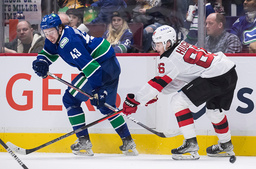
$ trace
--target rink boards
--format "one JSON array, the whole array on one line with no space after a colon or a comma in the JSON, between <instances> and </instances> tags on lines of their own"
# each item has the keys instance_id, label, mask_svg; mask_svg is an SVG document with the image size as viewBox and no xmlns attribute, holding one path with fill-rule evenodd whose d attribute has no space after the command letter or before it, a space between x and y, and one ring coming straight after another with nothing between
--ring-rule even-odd
<instances>
[{"instance_id":1,"label":"rink boards","mask_svg":"<svg viewBox=\"0 0 256 169\"><path fill-rule=\"evenodd\" d=\"M68 132L72 131L66 113L65 109L62 104L62 96L67 87L63 84L53 79L49 78L43 80L36 75L32 69L32 63L36 55L32 54L23 55L22 54L10 56L4 55L0 55L1 76L0 91L0 105L1 109L0 128L0 136L5 142L10 141L19 146L26 148L32 148L49 141ZM234 99L230 111L226 112L228 118L232 136L232 140L235 146L235 151L237 155L256 155L256 148L253 146L256 140L256 129L254 124L256 117L254 106L256 99L254 91L256 84L255 71L256 73L256 55L242 54L237 54L228 56L236 63L236 67L238 74L238 84L234 95ZM119 84L117 105L121 108L124 100L127 93L136 93L147 81L155 76L158 70L157 60L159 57L155 54L127 54L118 56L122 71ZM168 103L172 97L160 94L158 102L147 107L140 106L137 113L132 116L139 121L148 126L158 131L165 132L172 132L178 129L177 123L174 115ZM171 149L176 147L182 144L183 137L179 136L170 138L161 138L154 135L127 119L126 120L135 141L139 152L147 154L170 154ZM121 141L107 120L90 128L89 130L93 144L93 150L97 153L119 153L118 145L121 145ZM203 104L200 108L192 107L194 115L200 149L199 153L203 155L206 147L217 142L212 126L207 118L203 113ZM70 81L79 71L67 65L60 59L50 67L50 72L60 76L67 81ZM39 152L71 152L69 147L76 139L75 135L65 139L43 149ZM82 104L83 108L86 113L86 122L89 123L102 117L102 115L88 102ZM1 146L0 151L4 151Z\"/></svg>"}]
</instances>

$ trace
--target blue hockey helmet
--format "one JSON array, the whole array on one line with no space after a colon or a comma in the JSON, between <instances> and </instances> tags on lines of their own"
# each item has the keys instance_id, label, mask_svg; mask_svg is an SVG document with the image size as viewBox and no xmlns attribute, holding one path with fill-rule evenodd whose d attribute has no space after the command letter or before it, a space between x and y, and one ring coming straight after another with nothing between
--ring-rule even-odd
<instances>
[{"instance_id":1,"label":"blue hockey helmet","mask_svg":"<svg viewBox=\"0 0 256 169\"><path fill-rule=\"evenodd\" d=\"M58 30L59 25L62 24L60 17L56 14L52 13L53 14L45 15L43 18L41 22L40 26L42 30L52 28L54 27L55 28Z\"/></svg>"}]
</instances>

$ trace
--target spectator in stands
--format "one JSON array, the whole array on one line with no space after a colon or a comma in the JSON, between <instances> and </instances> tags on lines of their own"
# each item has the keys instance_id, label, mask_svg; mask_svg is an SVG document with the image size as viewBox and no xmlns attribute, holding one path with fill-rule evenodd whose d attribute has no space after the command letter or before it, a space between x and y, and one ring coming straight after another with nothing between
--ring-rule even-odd
<instances>
[{"instance_id":1,"label":"spectator in stands","mask_svg":"<svg viewBox=\"0 0 256 169\"><path fill-rule=\"evenodd\" d=\"M173 14L173 10L174 2L173 0L164 0L154 1L144 0L140 0L138 1L138 5L134 10L133 22L141 22L143 23L145 27L143 33L143 52L149 52L151 48L152 36L153 32L159 27L165 24L172 26L178 32L177 28L180 22L178 20Z\"/></svg>"},{"instance_id":2,"label":"spectator in stands","mask_svg":"<svg viewBox=\"0 0 256 169\"><path fill-rule=\"evenodd\" d=\"M27 21L20 21L17 25L17 37L11 42L5 44L5 52L18 53L37 53L41 51L43 49L44 45L44 38L38 33L34 32L33 28L32 28L30 23Z\"/></svg>"},{"instance_id":3,"label":"spectator in stands","mask_svg":"<svg viewBox=\"0 0 256 169\"><path fill-rule=\"evenodd\" d=\"M126 15L125 17L124 12L118 11L120 12L117 11L113 12L111 18L111 22L108 26L108 28L106 32L104 33L103 38L105 38L111 45L114 49L116 53L127 53L131 48L132 43L133 45L133 35L131 31L128 26L126 19L125 21Z\"/></svg>"},{"instance_id":4,"label":"spectator in stands","mask_svg":"<svg viewBox=\"0 0 256 169\"><path fill-rule=\"evenodd\" d=\"M70 22L69 26L75 28L77 28L82 22L83 24L83 20L84 8L74 9L76 8L70 8L72 9L68 9L66 12L66 13L70 18Z\"/></svg>"},{"instance_id":5,"label":"spectator in stands","mask_svg":"<svg viewBox=\"0 0 256 169\"><path fill-rule=\"evenodd\" d=\"M97 8L99 12L98 13L97 17L89 23L95 24L96 23L104 23L109 24L111 19L111 16L114 11L124 10L127 6L126 2L123 0L99 0L91 4L91 7Z\"/></svg>"},{"instance_id":6,"label":"spectator in stands","mask_svg":"<svg viewBox=\"0 0 256 169\"><path fill-rule=\"evenodd\" d=\"M238 19L233 25L230 32L238 36L243 46L242 52L255 52L256 50L256 35L255 37L256 31L256 0L245 0L243 4L244 8L245 13L246 12L245 16L242 16L238 18Z\"/></svg>"},{"instance_id":7,"label":"spectator in stands","mask_svg":"<svg viewBox=\"0 0 256 169\"><path fill-rule=\"evenodd\" d=\"M187 17L187 22L191 22L189 29L189 31L187 35L186 34L186 38L185 41L191 44L196 44L198 40L198 9L197 4L198 0L192 0L194 1L194 5L196 9L193 13L193 16L192 21L188 19L189 17ZM206 3L205 5L206 11L206 17L211 13L215 13L215 11L213 7L214 7L214 5L210 3ZM189 16L189 10L187 14Z\"/></svg>"},{"instance_id":8,"label":"spectator in stands","mask_svg":"<svg viewBox=\"0 0 256 169\"><path fill-rule=\"evenodd\" d=\"M68 26L79 29L80 30L83 32L89 32L89 30L83 23L84 8L80 8L76 9L72 8L73 9L68 9L67 12L66 12L70 19L69 21L69 25ZM60 15L60 18L62 22L66 22L67 18L66 16ZM66 25L65 23L62 24Z\"/></svg>"},{"instance_id":9,"label":"spectator in stands","mask_svg":"<svg viewBox=\"0 0 256 169\"><path fill-rule=\"evenodd\" d=\"M242 49L242 45L239 39L236 35L230 33L225 30L225 26L226 20L224 15L219 13L210 13L206 19L206 31L208 36L205 39L205 44L204 48L208 51L215 53L221 51L224 53L237 53L241 51Z\"/></svg>"}]
</instances>

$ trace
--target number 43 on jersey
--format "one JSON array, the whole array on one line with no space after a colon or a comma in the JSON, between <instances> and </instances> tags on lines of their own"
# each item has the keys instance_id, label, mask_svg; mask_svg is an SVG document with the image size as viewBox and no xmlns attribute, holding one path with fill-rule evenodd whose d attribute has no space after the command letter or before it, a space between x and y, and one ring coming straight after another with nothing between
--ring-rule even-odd
<instances>
[{"instance_id":1,"label":"number 43 on jersey","mask_svg":"<svg viewBox=\"0 0 256 169\"><path fill-rule=\"evenodd\" d=\"M73 59L76 59L80 57L81 55L81 53L75 48L70 52L70 56L71 55Z\"/></svg>"}]
</instances>

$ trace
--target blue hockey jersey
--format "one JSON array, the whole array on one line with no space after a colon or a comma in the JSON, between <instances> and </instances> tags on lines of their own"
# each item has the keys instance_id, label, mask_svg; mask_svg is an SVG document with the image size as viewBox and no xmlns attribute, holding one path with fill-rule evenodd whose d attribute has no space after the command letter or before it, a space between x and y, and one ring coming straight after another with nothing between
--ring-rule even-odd
<instances>
[{"instance_id":1,"label":"blue hockey jersey","mask_svg":"<svg viewBox=\"0 0 256 169\"><path fill-rule=\"evenodd\" d=\"M47 38L45 41L44 49L38 54L37 59L45 59L50 64L55 61L60 57L67 63L72 66L77 68L84 73L93 88L97 88L103 85L102 78L102 69L101 64L110 58L115 57L115 53L113 48L111 46L108 41L102 38L97 38L90 36L84 32L79 31L81 30L76 29L66 26L62 33L58 44L52 44Z\"/></svg>"},{"instance_id":2,"label":"blue hockey jersey","mask_svg":"<svg viewBox=\"0 0 256 169\"><path fill-rule=\"evenodd\" d=\"M230 33L232 33L238 36L243 46L242 52L248 52L249 50L249 44L256 41L256 19L252 22L251 23L246 20L246 16L242 16L236 20L232 26Z\"/></svg>"}]
</instances>

